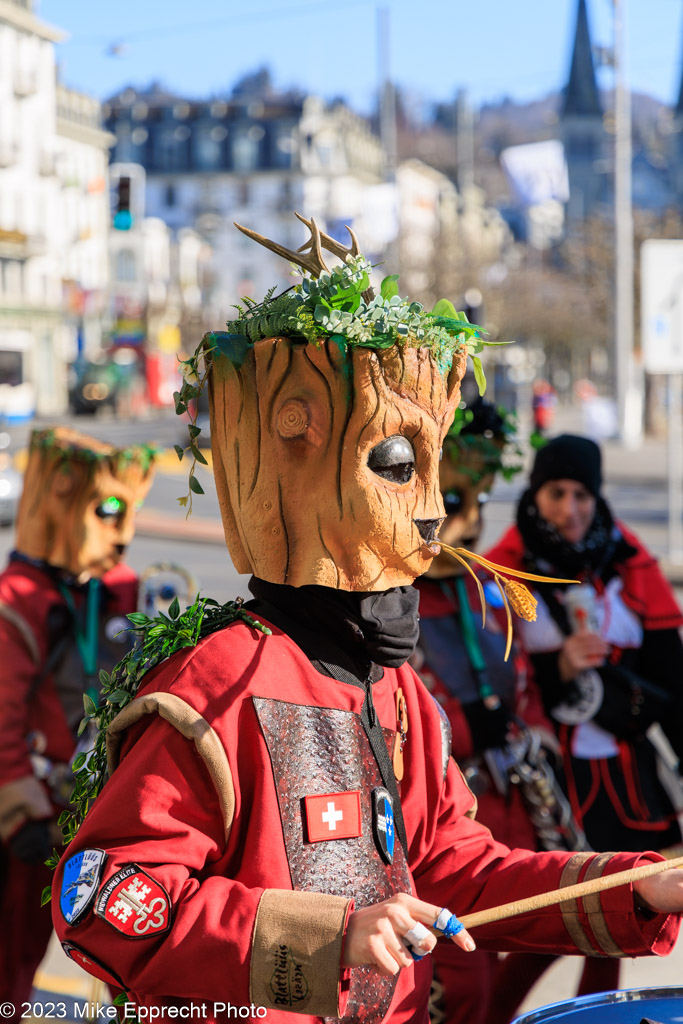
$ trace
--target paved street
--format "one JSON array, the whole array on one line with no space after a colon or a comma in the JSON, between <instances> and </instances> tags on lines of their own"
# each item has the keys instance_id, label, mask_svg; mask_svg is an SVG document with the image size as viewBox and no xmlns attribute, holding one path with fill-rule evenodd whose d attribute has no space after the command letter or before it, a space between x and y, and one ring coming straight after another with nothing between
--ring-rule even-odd
<instances>
[{"instance_id":1,"label":"paved street","mask_svg":"<svg viewBox=\"0 0 683 1024\"><path fill-rule=\"evenodd\" d=\"M153 419L121 422L80 417L69 420L76 428L121 445L137 442L155 442L164 449L156 479L138 520L138 533L131 547L128 560L138 572L155 562L172 560L181 565L192 566L204 592L223 601L246 592L246 580L234 572L224 545L217 499L210 471L199 465L197 474L207 494L193 497L193 511L188 520L176 499L187 491L188 462L179 463L171 447L177 443L184 444L186 436L182 425L172 413L165 413ZM628 451L611 442L603 445L606 496L621 519L633 528L656 555L666 562L667 532L666 446L664 441L648 439L638 451ZM520 474L512 483L498 482L487 508L483 547L492 544L512 520L517 499L524 488L524 475ZM565 430L580 432L580 419L575 408L558 412L556 424L558 432ZM12 451L19 454L19 465L28 440L29 428L23 427L12 431ZM12 529L0 528L0 557L4 558L12 543ZM683 568L668 567L674 579L683 581Z\"/></svg>"},{"instance_id":2,"label":"paved street","mask_svg":"<svg viewBox=\"0 0 683 1024\"><path fill-rule=\"evenodd\" d=\"M186 491L187 463L179 464L171 445L184 442L182 427L171 414L136 422L117 422L82 418L72 421L77 428L121 445L137 441L155 441L165 450L155 482L140 517L138 533L129 552L129 562L138 572L159 561L172 561L193 570L203 592L221 600L247 595L246 578L237 574L232 567L222 537L217 499L210 472L200 466L198 474L207 495L194 497L194 510L189 522L175 499ZM638 452L625 452L613 444L604 445L606 493L618 513L660 557L666 555L666 452L663 442L648 441ZM94 1001L101 997L101 990L53 944L35 982L41 998L64 999L70 1009L72 999ZM650 958L623 963L622 987L680 984L683 979L683 940L673 955L665 959ZM544 976L526 1000L526 1009L573 996L580 967L580 958L563 958ZM486 510L487 521L484 544L491 544L510 523L524 480L498 485ZM12 448L21 463L21 452L25 450L29 430L24 428L13 431ZM558 416L558 430L579 430L579 424L571 410ZM12 544L12 530L0 528L0 557L3 561Z\"/></svg>"}]
</instances>

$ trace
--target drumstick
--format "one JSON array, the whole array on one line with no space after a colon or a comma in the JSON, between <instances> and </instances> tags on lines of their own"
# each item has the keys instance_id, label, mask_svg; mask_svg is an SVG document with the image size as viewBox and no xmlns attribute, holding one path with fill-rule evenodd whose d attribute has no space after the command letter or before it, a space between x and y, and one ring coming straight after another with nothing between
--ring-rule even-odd
<instances>
[{"instance_id":1,"label":"drumstick","mask_svg":"<svg viewBox=\"0 0 683 1024\"><path fill-rule=\"evenodd\" d=\"M570 900L575 899L655 875L674 868L683 867L683 855L674 859L644 865L555 890L462 916L459 921L468 929L502 920Z\"/></svg>"}]
</instances>

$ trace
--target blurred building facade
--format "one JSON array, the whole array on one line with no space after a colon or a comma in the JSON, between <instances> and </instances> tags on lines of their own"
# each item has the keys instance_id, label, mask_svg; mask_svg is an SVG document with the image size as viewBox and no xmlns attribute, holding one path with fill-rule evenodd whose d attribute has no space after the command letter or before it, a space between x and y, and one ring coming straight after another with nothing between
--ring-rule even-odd
<instances>
[{"instance_id":1,"label":"blurred building facade","mask_svg":"<svg viewBox=\"0 0 683 1024\"><path fill-rule=\"evenodd\" d=\"M290 285L282 259L256 245L234 229L233 220L242 223L294 250L307 239L307 231L291 215L295 208L315 217L321 228L340 238L346 222L362 232L367 187L381 183L381 153L378 140L371 135L363 120L341 104L330 106L296 93L275 93L258 73L238 87L231 98L191 102L153 86L143 91L126 89L106 103L107 124L116 137L114 160L139 162L146 172L146 208L149 215L163 220L173 231L195 229L211 246L212 258L205 282L205 313L215 327L230 314L232 304L243 294L260 295L273 285Z\"/></svg>"},{"instance_id":2,"label":"blurred building facade","mask_svg":"<svg viewBox=\"0 0 683 1024\"><path fill-rule=\"evenodd\" d=\"M320 228L341 241L348 241L345 224L354 230L366 255L375 263L390 256L392 266L402 271L402 287L422 297L432 295L439 239L466 222L461 211L478 209L482 197L461 197L450 180L417 160L398 166L394 182L384 181L381 143L366 121L341 102L330 103L293 91L282 93L272 89L267 71L251 74L235 86L230 97L193 101L169 93L155 85L141 91L128 88L110 99L105 107L106 125L117 138L113 159L141 163L146 173L146 204L148 213L163 220L172 230L191 229L210 244L212 253L202 296L206 327L217 327L233 314L232 306L244 293L258 298L274 285L285 288L292 283L281 258L259 247L234 229L235 220L293 250L305 242L308 231L291 216L294 209L315 218ZM486 245L500 234L501 219L490 210L496 229L476 236Z\"/></svg>"},{"instance_id":3,"label":"blurred building facade","mask_svg":"<svg viewBox=\"0 0 683 1024\"><path fill-rule=\"evenodd\" d=\"M472 184L459 190L448 176L417 159L402 161L397 170L396 182L401 220L399 262L402 274L403 291L412 296L419 296L429 306L443 297L451 298L462 310L469 306L467 295L480 287L511 242L511 233L500 212L488 203L484 191Z\"/></svg>"},{"instance_id":4,"label":"blurred building facade","mask_svg":"<svg viewBox=\"0 0 683 1024\"><path fill-rule=\"evenodd\" d=\"M35 411L46 414L62 411L66 404L66 365L83 347L98 346L102 312L106 303L108 279L107 237L109 219L108 174L108 148L113 140L100 126L100 104L92 98L57 85L54 47L64 34L35 17L32 0L4 0L0 5L0 417L12 421L27 418Z\"/></svg>"}]
</instances>

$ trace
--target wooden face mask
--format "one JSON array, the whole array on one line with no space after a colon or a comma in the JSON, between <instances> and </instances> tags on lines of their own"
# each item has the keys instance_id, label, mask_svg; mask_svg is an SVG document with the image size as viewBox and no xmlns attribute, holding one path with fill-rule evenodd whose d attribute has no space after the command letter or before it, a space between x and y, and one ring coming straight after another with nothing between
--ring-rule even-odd
<instances>
[{"instance_id":1,"label":"wooden face mask","mask_svg":"<svg viewBox=\"0 0 683 1024\"><path fill-rule=\"evenodd\" d=\"M16 548L23 554L62 569L80 580L102 575L121 561L125 548L133 538L135 513L149 490L153 474L153 448L137 446L121 450L67 428L60 428L33 432L16 527Z\"/></svg>"},{"instance_id":2,"label":"wooden face mask","mask_svg":"<svg viewBox=\"0 0 683 1024\"><path fill-rule=\"evenodd\" d=\"M176 411L184 414L208 379L213 466L227 544L238 573L250 572L267 581L295 586L320 585L350 591L379 591L410 583L426 569L437 551L436 532L444 514L438 479L439 453L457 404L468 351L479 374L480 330L443 299L430 311L398 294L397 275L386 277L377 296L369 281L370 264L360 252L353 232L349 249L297 214L310 231L310 239L295 252L237 225L248 236L302 268L302 282L275 296L273 288L260 304L247 298L226 332L209 332L191 358L183 362L184 385L175 395ZM195 441L200 429L191 422L189 447L175 451L203 460ZM192 464L189 495L178 500L191 506L192 492L203 493ZM329 271L323 260L323 248L343 261Z\"/></svg>"},{"instance_id":3,"label":"wooden face mask","mask_svg":"<svg viewBox=\"0 0 683 1024\"><path fill-rule=\"evenodd\" d=\"M441 370L429 349L394 346L376 350L341 345L333 339L313 344L285 338L266 338L251 344L240 363L223 356L214 357L210 380L211 431L214 471L227 543L236 568L271 582L295 585L317 584L344 590L379 591L410 583L427 569L435 553L430 548L444 514L439 484L439 453L459 396L466 355L457 353L449 369Z\"/></svg>"}]
</instances>

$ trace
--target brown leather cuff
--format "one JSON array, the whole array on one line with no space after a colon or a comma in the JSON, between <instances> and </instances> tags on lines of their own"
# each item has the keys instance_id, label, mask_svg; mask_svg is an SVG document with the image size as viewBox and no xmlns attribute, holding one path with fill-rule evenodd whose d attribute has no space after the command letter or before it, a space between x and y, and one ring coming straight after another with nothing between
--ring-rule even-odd
<instances>
[{"instance_id":1,"label":"brown leather cuff","mask_svg":"<svg viewBox=\"0 0 683 1024\"><path fill-rule=\"evenodd\" d=\"M263 892L257 913L252 944L250 990L250 998L253 1003L273 1009L316 1016L340 1017L341 957L347 916L352 901L339 896L308 892L268 889Z\"/></svg>"}]
</instances>

